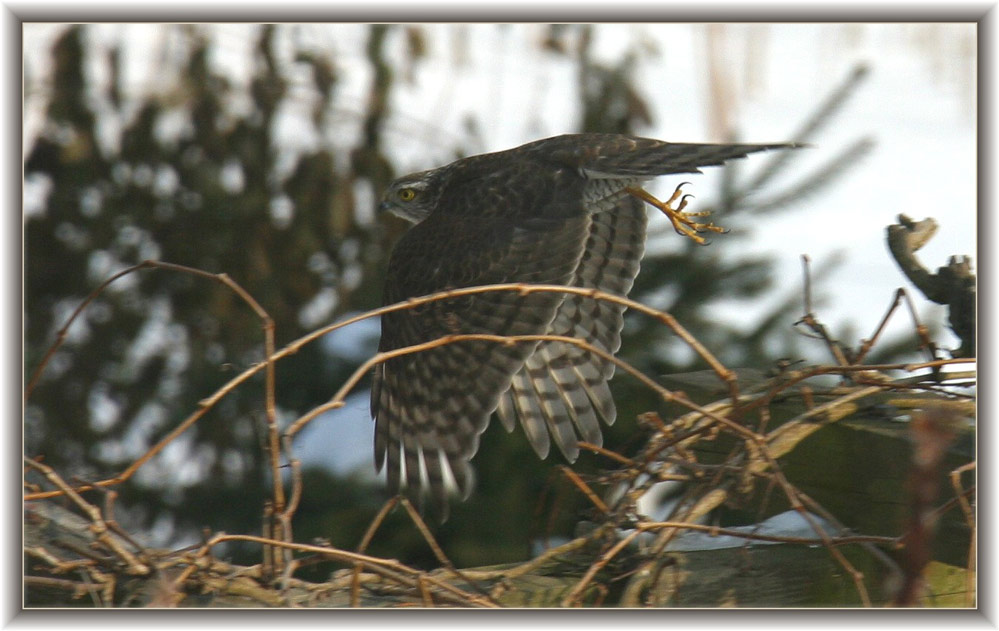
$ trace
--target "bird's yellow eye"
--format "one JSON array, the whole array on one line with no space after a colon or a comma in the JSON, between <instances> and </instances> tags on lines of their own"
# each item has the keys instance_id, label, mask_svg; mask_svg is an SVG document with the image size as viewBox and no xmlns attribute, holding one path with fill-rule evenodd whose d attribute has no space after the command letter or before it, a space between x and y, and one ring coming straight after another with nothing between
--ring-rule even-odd
<instances>
[{"instance_id":1,"label":"bird's yellow eye","mask_svg":"<svg viewBox=\"0 0 999 631\"><path fill-rule=\"evenodd\" d=\"M398 191L398 197L401 201L408 202L413 200L416 198L417 194L416 190L412 188L403 188Z\"/></svg>"}]
</instances>

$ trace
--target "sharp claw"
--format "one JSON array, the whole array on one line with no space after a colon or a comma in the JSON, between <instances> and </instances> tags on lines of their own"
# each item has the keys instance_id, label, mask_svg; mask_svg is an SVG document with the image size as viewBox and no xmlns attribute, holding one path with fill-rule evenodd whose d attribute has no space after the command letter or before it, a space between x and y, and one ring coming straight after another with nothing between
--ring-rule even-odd
<instances>
[{"instance_id":1,"label":"sharp claw","mask_svg":"<svg viewBox=\"0 0 999 631\"><path fill-rule=\"evenodd\" d=\"M688 205L689 201L694 196L687 194L681 197L678 205L674 212L678 213L683 213L684 209Z\"/></svg>"},{"instance_id":2,"label":"sharp claw","mask_svg":"<svg viewBox=\"0 0 999 631\"><path fill-rule=\"evenodd\" d=\"M682 195L681 185L676 188L670 198L665 202L659 202L668 207ZM660 206L658 207L665 212L665 210ZM655 198L650 195L654 200Z\"/></svg>"}]
</instances>

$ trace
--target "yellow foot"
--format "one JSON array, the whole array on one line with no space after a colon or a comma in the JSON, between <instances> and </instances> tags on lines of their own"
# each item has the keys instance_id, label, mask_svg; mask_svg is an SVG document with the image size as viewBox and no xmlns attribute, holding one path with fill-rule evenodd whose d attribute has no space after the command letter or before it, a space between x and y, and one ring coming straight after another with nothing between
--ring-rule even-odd
<instances>
[{"instance_id":1,"label":"yellow foot","mask_svg":"<svg viewBox=\"0 0 999 631\"><path fill-rule=\"evenodd\" d=\"M665 202L658 199L643 189L631 187L624 189L631 195L648 203L663 212L670 221L677 233L688 237L703 246L708 241L697 233L705 232L724 233L725 229L710 223L697 223L690 218L708 216L711 211L691 212L683 212L691 195L683 195L681 188L689 183L684 182L677 187L671 197ZM679 205L675 208L671 205L679 199Z\"/></svg>"}]
</instances>

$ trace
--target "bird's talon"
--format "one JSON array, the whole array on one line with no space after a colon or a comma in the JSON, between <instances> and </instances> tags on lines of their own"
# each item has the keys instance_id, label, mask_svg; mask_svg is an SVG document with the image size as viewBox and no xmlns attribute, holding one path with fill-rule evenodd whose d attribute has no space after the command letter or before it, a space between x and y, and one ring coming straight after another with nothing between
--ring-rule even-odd
<instances>
[{"instance_id":1,"label":"bird's talon","mask_svg":"<svg viewBox=\"0 0 999 631\"><path fill-rule=\"evenodd\" d=\"M646 202L663 212L669 220L678 234L689 238L702 245L706 245L708 241L696 233L707 231L724 234L727 230L711 223L696 223L693 218L710 216L710 211L685 212L685 209L693 195L683 193L682 187L690 183L684 182L677 186L670 198L664 202L658 199L643 189L639 188L627 188L626 191L633 196Z\"/></svg>"}]
</instances>

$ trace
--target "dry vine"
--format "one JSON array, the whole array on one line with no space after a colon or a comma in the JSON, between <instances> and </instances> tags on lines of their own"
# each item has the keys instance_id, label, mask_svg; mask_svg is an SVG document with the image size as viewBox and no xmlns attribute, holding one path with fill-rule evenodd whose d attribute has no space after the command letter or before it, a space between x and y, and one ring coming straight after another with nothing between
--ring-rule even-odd
<instances>
[{"instance_id":1,"label":"dry vine","mask_svg":"<svg viewBox=\"0 0 999 631\"><path fill-rule=\"evenodd\" d=\"M362 591L404 605L500 607L524 577L569 563L579 569L556 604L575 606L603 602L613 582L625 581L620 604L638 606L669 602L662 588L671 545L681 533L699 531L757 541L822 547L851 579L861 604L872 604L864 574L840 550L859 545L904 580L895 602L905 605L917 602L935 512L958 506L973 536L968 555L969 582L974 568L975 515L960 474L975 467L973 462L951 473L954 499L935 509L936 493L921 496L920 518L908 532L892 537L855 534L787 479L778 461L809 435L856 412L862 400L881 396L897 408L933 410L921 416L925 448L938 457L919 479L930 485L956 424L974 413L974 403L965 395L943 394L941 386L974 379L975 372L943 373L943 365L975 363L973 359L942 359L902 289L871 336L854 349L832 339L812 311L806 261L805 314L799 322L828 348L835 364L781 371L766 383L747 386L667 313L620 296L568 286L509 284L456 289L397 303L321 328L275 351L273 321L256 301L226 275L148 260L108 278L74 311L29 381L25 394L26 401L76 317L113 281L138 270L159 269L210 278L230 288L262 319L265 357L201 401L199 407L121 473L103 480L73 485L45 464L25 457L25 468L40 472L51 488L26 485L26 521L48 521L72 531L78 518L43 500L65 496L86 516L90 549L81 544L65 551L26 541L25 554L42 568L25 579L27 587L61 591L75 598L89 595L96 605L114 605L116 586L127 577L146 577L154 583L143 604L174 607L196 592L233 595L262 606L363 605ZM486 570L456 569L408 499L394 497L381 509L355 552L293 541L292 521L302 496L301 465L294 456L294 437L322 412L343 406L347 396L372 367L393 357L472 339L504 344L556 341L577 346L610 362L668 402L687 411L668 422L649 412L639 422L651 432L643 448L633 457L582 442L581 447L603 456L618 469L590 481L564 466L559 470L595 507L595 523L590 532L514 567ZM680 391L667 389L628 363L578 338L547 335L502 336L482 334L455 335L373 356L359 367L328 402L305 413L280 433L274 405L274 365L329 332L367 318L439 300L492 291L572 293L625 306L667 326L705 361L728 393L722 400L700 405ZM265 536L214 533L194 550L150 551L116 527L111 513L113 491L242 383L263 370L268 427L267 458L275 484L263 507ZM775 491L810 525L815 537L776 536L713 526L699 522L711 511L761 485L769 499ZM364 554L387 514L400 503L440 564L440 570L427 572ZM862 363L904 298L927 361L913 364L866 365ZM685 482L687 490L666 520L639 514L635 503L654 483ZM257 542L263 546L262 564L247 568L233 567L211 556L214 546L229 541ZM345 566L326 583L307 583L294 576L302 561L311 556ZM723 438L732 443L723 464L702 463L696 446ZM770 429L772 403L789 397L801 402L804 411ZM842 385L823 389L809 385L807 380L820 375L840 375ZM82 496L93 490L108 493L104 511ZM885 552L904 547L909 553L903 570ZM631 568L617 575L609 568L626 555L634 561ZM285 494L283 464L290 468L290 487ZM949 428L934 443L932 428ZM601 493L594 482L616 491Z\"/></svg>"}]
</instances>

